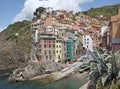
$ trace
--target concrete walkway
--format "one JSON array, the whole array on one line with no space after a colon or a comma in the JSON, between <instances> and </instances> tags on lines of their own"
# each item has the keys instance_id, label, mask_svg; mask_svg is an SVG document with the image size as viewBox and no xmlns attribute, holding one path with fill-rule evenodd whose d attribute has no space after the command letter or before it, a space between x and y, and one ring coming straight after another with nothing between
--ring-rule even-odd
<instances>
[{"instance_id":1,"label":"concrete walkway","mask_svg":"<svg viewBox=\"0 0 120 89\"><path fill-rule=\"evenodd\" d=\"M89 80L87 83L86 83L81 87L78 89L87 89L88 85L90 82Z\"/></svg>"}]
</instances>

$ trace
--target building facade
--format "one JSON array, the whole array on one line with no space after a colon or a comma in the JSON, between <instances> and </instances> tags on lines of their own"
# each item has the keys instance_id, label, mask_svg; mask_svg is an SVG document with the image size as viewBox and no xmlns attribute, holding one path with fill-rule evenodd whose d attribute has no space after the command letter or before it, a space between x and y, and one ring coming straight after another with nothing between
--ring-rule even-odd
<instances>
[{"instance_id":1,"label":"building facade","mask_svg":"<svg viewBox=\"0 0 120 89\"><path fill-rule=\"evenodd\" d=\"M56 53L55 63L56 62L57 62L61 61L62 55L62 43L61 39L56 39L55 49Z\"/></svg>"},{"instance_id":2,"label":"building facade","mask_svg":"<svg viewBox=\"0 0 120 89\"><path fill-rule=\"evenodd\" d=\"M51 36L39 36L39 47L38 47L40 54L39 52L40 56L40 59L41 57L42 61L54 61L55 59L55 54L56 56L55 51L55 44L56 38Z\"/></svg>"},{"instance_id":3,"label":"building facade","mask_svg":"<svg viewBox=\"0 0 120 89\"><path fill-rule=\"evenodd\" d=\"M118 11L118 15L113 16L111 17L112 29L112 49L115 51L120 50L120 7L119 5Z\"/></svg>"},{"instance_id":4,"label":"building facade","mask_svg":"<svg viewBox=\"0 0 120 89\"><path fill-rule=\"evenodd\" d=\"M103 26L101 27L100 40L101 38L100 45L101 47L105 47L107 50L111 50L111 31L109 25L105 25L107 26Z\"/></svg>"},{"instance_id":5,"label":"building facade","mask_svg":"<svg viewBox=\"0 0 120 89\"><path fill-rule=\"evenodd\" d=\"M93 51L93 44L92 37L89 35L83 35L83 47L86 49L91 51L92 53Z\"/></svg>"}]
</instances>

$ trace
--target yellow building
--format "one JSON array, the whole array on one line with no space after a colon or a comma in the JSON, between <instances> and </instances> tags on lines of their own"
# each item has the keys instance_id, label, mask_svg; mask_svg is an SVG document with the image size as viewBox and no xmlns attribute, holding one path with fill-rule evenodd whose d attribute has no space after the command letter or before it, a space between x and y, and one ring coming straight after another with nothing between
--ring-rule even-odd
<instances>
[{"instance_id":1,"label":"yellow building","mask_svg":"<svg viewBox=\"0 0 120 89\"><path fill-rule=\"evenodd\" d=\"M61 52L62 48L61 49L62 45L61 39L57 39L56 42L55 46L56 56L55 62L57 62L61 60L62 54Z\"/></svg>"}]
</instances>

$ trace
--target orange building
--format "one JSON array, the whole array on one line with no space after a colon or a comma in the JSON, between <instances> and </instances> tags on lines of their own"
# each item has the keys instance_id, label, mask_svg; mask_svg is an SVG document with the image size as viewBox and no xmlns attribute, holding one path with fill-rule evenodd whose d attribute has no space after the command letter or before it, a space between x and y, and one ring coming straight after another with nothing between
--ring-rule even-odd
<instances>
[{"instance_id":1,"label":"orange building","mask_svg":"<svg viewBox=\"0 0 120 89\"><path fill-rule=\"evenodd\" d=\"M119 5L118 11L118 15L113 16L111 17L112 27L112 49L115 51L120 50L120 7Z\"/></svg>"}]
</instances>

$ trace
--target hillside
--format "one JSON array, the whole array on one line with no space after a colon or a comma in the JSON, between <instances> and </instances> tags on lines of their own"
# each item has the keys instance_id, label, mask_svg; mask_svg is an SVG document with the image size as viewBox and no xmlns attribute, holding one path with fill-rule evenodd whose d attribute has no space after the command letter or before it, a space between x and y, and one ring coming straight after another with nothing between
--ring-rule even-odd
<instances>
[{"instance_id":1,"label":"hillside","mask_svg":"<svg viewBox=\"0 0 120 89\"><path fill-rule=\"evenodd\" d=\"M98 8L91 8L90 10L83 12L85 14L94 18L102 19L98 17L100 17L100 15L102 15L108 18L109 20L110 18L110 17L117 14L117 10L119 5L120 7L120 4L116 4L118 5L107 6L102 7Z\"/></svg>"},{"instance_id":2,"label":"hillside","mask_svg":"<svg viewBox=\"0 0 120 89\"><path fill-rule=\"evenodd\" d=\"M30 25L30 22L28 21L25 21L21 22L17 22L8 26L7 29L6 29L2 32L0 34L0 48L1 46L0 51L0 69L15 68L22 64L23 64L27 63L27 59L28 59L30 53L31 43ZM17 32L18 36L15 35Z\"/></svg>"}]
</instances>

